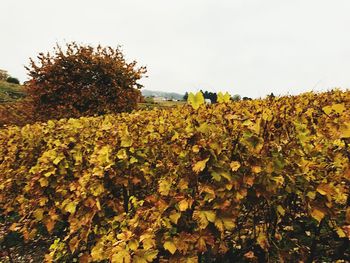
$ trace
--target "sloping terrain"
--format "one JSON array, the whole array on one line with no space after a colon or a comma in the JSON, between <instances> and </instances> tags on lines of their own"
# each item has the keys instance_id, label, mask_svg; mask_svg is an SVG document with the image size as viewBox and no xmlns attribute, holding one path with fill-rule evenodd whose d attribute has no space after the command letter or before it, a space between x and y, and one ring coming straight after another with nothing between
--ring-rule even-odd
<instances>
[{"instance_id":1,"label":"sloping terrain","mask_svg":"<svg viewBox=\"0 0 350 263\"><path fill-rule=\"evenodd\" d=\"M0 103L3 103L12 102L25 97L26 95L26 93L22 85L9 83L5 81L0 81Z\"/></svg>"}]
</instances>

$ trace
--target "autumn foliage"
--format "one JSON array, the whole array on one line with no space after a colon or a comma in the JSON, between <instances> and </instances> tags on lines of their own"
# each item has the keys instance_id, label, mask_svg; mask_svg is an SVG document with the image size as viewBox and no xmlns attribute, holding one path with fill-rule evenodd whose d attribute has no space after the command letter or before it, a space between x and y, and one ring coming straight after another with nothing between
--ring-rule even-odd
<instances>
[{"instance_id":1,"label":"autumn foliage","mask_svg":"<svg viewBox=\"0 0 350 263\"><path fill-rule=\"evenodd\" d=\"M350 257L350 209L349 205L350 179L350 92L333 91L319 94L308 93L299 96L236 102L231 102L226 94L218 94L218 105L204 105L201 95L188 96L190 105L166 110L137 111L132 113L75 119L67 119L0 130L0 215L12 223L8 230L21 233L26 240L38 240L43 236L50 236L54 239L45 260L63 262L144 262L285 262L336 262Z\"/></svg>"},{"instance_id":2,"label":"autumn foliage","mask_svg":"<svg viewBox=\"0 0 350 263\"><path fill-rule=\"evenodd\" d=\"M139 89L143 86L138 82L146 72L146 67L141 67L137 68L135 61L128 63L125 59L120 48L114 49L110 47L96 47L79 45L73 42L68 44L63 48L57 45L53 53L40 53L37 58L38 62L32 59L30 60L30 64L27 68L30 79L26 84L29 96L33 103L35 116L37 120L57 119L65 117L74 117L100 115L108 113L113 113L126 111L130 111L136 107L141 95Z\"/></svg>"},{"instance_id":3,"label":"autumn foliage","mask_svg":"<svg viewBox=\"0 0 350 263\"><path fill-rule=\"evenodd\" d=\"M21 100L17 101L4 103L0 103L0 128L7 126L14 125L23 126L26 124L35 122L35 120L33 116L33 106L31 102L27 100Z\"/></svg>"}]
</instances>

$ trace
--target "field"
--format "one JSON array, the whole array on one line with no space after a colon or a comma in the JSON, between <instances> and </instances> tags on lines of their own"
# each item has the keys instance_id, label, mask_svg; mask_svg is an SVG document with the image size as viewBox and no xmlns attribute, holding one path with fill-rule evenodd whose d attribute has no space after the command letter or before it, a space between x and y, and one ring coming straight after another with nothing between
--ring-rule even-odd
<instances>
[{"instance_id":1,"label":"field","mask_svg":"<svg viewBox=\"0 0 350 263\"><path fill-rule=\"evenodd\" d=\"M294 96L235 102L225 101L212 105L196 105L197 101L178 105L168 104L151 109L113 115L55 120L20 127L16 126L0 129L0 226L4 235L0 245L4 248L2 256L4 261L24 244L41 244L46 261L63 262L319 262L346 262L350 257L350 197L350 92L336 90L320 94L308 93Z\"/></svg>"},{"instance_id":2,"label":"field","mask_svg":"<svg viewBox=\"0 0 350 263\"><path fill-rule=\"evenodd\" d=\"M22 85L11 84L4 81L0 81L0 127L11 125L18 125L22 126L25 124L34 122L32 120L31 104L27 101L26 97L26 93ZM147 98L145 103L138 103L138 110L151 110L155 108L163 109L175 107L182 106L187 102L183 101L164 101L154 102Z\"/></svg>"},{"instance_id":3,"label":"field","mask_svg":"<svg viewBox=\"0 0 350 263\"><path fill-rule=\"evenodd\" d=\"M169 108L173 107L182 106L186 104L186 102L184 101L162 101L160 102L152 102L138 103L138 108L141 110L148 110L156 108Z\"/></svg>"}]
</instances>

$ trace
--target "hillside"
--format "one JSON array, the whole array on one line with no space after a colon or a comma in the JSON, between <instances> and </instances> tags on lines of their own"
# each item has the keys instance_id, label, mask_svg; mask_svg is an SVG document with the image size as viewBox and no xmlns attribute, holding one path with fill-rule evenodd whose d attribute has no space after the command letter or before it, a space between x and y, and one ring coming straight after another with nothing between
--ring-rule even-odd
<instances>
[{"instance_id":1,"label":"hillside","mask_svg":"<svg viewBox=\"0 0 350 263\"><path fill-rule=\"evenodd\" d=\"M11 102L15 101L21 98L24 98L26 95L22 85L15 84L9 83L5 81L0 81L0 103Z\"/></svg>"},{"instance_id":2,"label":"hillside","mask_svg":"<svg viewBox=\"0 0 350 263\"><path fill-rule=\"evenodd\" d=\"M171 99L182 100L184 95L182 94L177 93L173 92L169 92L157 91L150 90L144 89L146 90L141 90L143 96L148 97L163 97L169 99Z\"/></svg>"}]
</instances>

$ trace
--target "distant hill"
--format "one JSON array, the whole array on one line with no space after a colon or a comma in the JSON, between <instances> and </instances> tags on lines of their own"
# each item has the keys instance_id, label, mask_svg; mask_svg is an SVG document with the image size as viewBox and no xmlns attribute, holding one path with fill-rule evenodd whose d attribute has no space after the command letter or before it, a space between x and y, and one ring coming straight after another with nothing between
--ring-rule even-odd
<instances>
[{"instance_id":1,"label":"distant hill","mask_svg":"<svg viewBox=\"0 0 350 263\"><path fill-rule=\"evenodd\" d=\"M15 101L26 96L26 93L22 85L9 83L5 81L0 81L0 103L10 102Z\"/></svg>"},{"instance_id":2,"label":"distant hill","mask_svg":"<svg viewBox=\"0 0 350 263\"><path fill-rule=\"evenodd\" d=\"M148 90L141 90L143 96L146 97L153 97L151 96L158 97L163 97L167 99L171 99L182 100L184 95L182 94L171 92L156 91Z\"/></svg>"}]
</instances>

